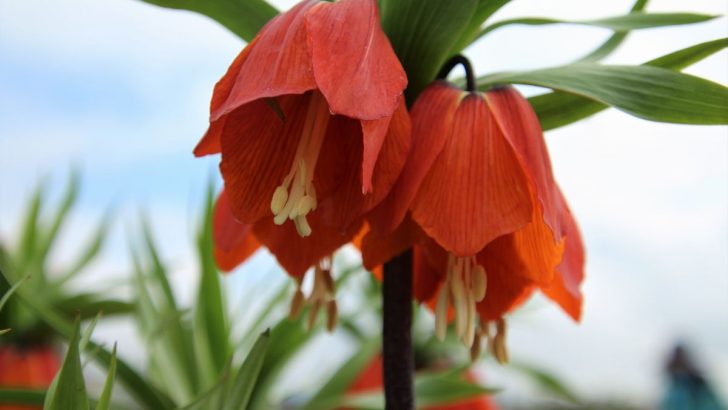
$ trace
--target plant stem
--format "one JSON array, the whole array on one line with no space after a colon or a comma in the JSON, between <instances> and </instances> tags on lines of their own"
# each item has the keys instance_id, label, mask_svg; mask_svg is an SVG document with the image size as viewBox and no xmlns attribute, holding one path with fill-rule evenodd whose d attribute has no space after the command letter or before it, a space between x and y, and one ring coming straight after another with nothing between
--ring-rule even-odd
<instances>
[{"instance_id":1,"label":"plant stem","mask_svg":"<svg viewBox=\"0 0 728 410\"><path fill-rule=\"evenodd\" d=\"M412 259L411 251L407 251L384 264L384 275L382 291L383 297L383 370L386 410L414 410L413 380L414 366L411 335L412 315Z\"/></svg>"}]
</instances>

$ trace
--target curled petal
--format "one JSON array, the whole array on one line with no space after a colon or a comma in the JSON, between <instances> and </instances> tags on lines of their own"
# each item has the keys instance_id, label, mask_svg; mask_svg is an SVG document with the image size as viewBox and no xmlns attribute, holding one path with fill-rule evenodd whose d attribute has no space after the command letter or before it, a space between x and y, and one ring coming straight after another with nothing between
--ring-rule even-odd
<instances>
[{"instance_id":1,"label":"curled petal","mask_svg":"<svg viewBox=\"0 0 728 410\"><path fill-rule=\"evenodd\" d=\"M562 214L561 225L564 229L564 238L566 242L563 259L556 269L557 273L550 287L542 289L547 296L556 302L576 321L580 321L583 299L580 286L584 278L584 271L585 257L583 243L579 229L560 191L557 191L562 202L564 210Z\"/></svg>"},{"instance_id":2,"label":"curled petal","mask_svg":"<svg viewBox=\"0 0 728 410\"><path fill-rule=\"evenodd\" d=\"M542 208L544 222L550 227L555 243L561 239L562 231L560 224L561 213L563 212L552 170L551 164L543 134L538 118L527 100L511 87L503 87L489 91L485 95L489 107L504 136L515 152L534 188Z\"/></svg>"},{"instance_id":3,"label":"curled petal","mask_svg":"<svg viewBox=\"0 0 728 410\"><path fill-rule=\"evenodd\" d=\"M426 233L446 249L458 256L474 255L495 238L515 231L526 225L531 220L532 208L527 177L480 94L470 93L462 101L450 124L451 129L449 138L424 179L411 206L413 218ZM442 121L440 117L428 118L415 117L413 112L413 122L416 126Z\"/></svg>"},{"instance_id":4,"label":"curled petal","mask_svg":"<svg viewBox=\"0 0 728 410\"><path fill-rule=\"evenodd\" d=\"M305 0L287 12L278 15L262 28L254 40L241 52L248 57L235 68L235 64L222 80L228 82L227 77L233 78L233 84L226 97L220 89L219 97L213 96L213 108L211 112L211 123L245 104L258 99L289 94L301 94L316 87L313 75L310 52L307 45L304 14L316 4L317 0ZM220 100L219 104L215 103L216 97Z\"/></svg>"},{"instance_id":5,"label":"curled petal","mask_svg":"<svg viewBox=\"0 0 728 410\"><path fill-rule=\"evenodd\" d=\"M230 209L227 196L223 190L216 201L213 217L213 230L214 256L218 267L223 271L228 272L232 270L253 254L260 246L258 242L252 234L252 226L239 223L234 217Z\"/></svg>"},{"instance_id":6,"label":"curled petal","mask_svg":"<svg viewBox=\"0 0 728 410\"><path fill-rule=\"evenodd\" d=\"M330 105L332 112L363 120L375 120L390 116L395 111L407 82L406 75L389 42L381 27L376 0L343 0L333 3L321 2L306 13L306 27L316 84Z\"/></svg>"},{"instance_id":7,"label":"curled petal","mask_svg":"<svg viewBox=\"0 0 728 410\"><path fill-rule=\"evenodd\" d=\"M363 236L360 247L365 268L371 270L381 265L409 249L423 237L421 230L414 224L410 218L406 218L404 222L391 234L382 235L378 232L371 229Z\"/></svg>"},{"instance_id":8,"label":"curled petal","mask_svg":"<svg viewBox=\"0 0 728 410\"><path fill-rule=\"evenodd\" d=\"M488 246L476 256L478 263L484 267L487 275L488 286L485 297L482 301L477 303L477 309L482 321L489 321L498 319L524 302L528 298L535 288L534 283L520 275L514 275L513 271L522 271L526 268L522 266L519 258L513 255L504 254L500 248L494 244Z\"/></svg>"}]
</instances>

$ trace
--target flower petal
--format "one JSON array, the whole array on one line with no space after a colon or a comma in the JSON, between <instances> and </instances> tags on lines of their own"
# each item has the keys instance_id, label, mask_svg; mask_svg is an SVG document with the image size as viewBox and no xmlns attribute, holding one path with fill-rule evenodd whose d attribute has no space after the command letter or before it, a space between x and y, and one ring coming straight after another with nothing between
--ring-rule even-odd
<instances>
[{"instance_id":1,"label":"flower petal","mask_svg":"<svg viewBox=\"0 0 728 410\"><path fill-rule=\"evenodd\" d=\"M436 82L425 90L416 101L411 112L412 124L412 144L407 161L398 179L388 195L372 213L371 221L372 229L386 233L393 231L404 219L408 209L429 169L439 154L451 132L452 119L458 107L462 91L445 82Z\"/></svg>"},{"instance_id":2,"label":"flower petal","mask_svg":"<svg viewBox=\"0 0 728 410\"><path fill-rule=\"evenodd\" d=\"M410 145L410 134L408 114L403 106L393 117L373 173L373 191L366 195L361 192L361 168L351 166L362 158L362 148L366 149L366 142L362 145L360 131L351 127L352 120L339 116L333 117L337 119L343 118L347 121L332 121L330 127L332 133L327 136L322 147L320 166L317 167L317 175L339 173L338 185L322 203L323 218L327 225L344 229L383 200L394 184L404 165Z\"/></svg>"},{"instance_id":3,"label":"flower petal","mask_svg":"<svg viewBox=\"0 0 728 410\"><path fill-rule=\"evenodd\" d=\"M442 150L424 179L411 206L413 219L422 227L425 232L447 250L458 256L474 255L495 238L513 232L526 225L531 220L532 208L527 179L519 162L505 139L482 97L478 94L472 93L467 95L462 101L450 124L450 134ZM439 117L429 118L413 117L413 122L415 129L425 123L441 121Z\"/></svg>"},{"instance_id":4,"label":"flower petal","mask_svg":"<svg viewBox=\"0 0 728 410\"><path fill-rule=\"evenodd\" d=\"M563 259L556 269L557 273L550 287L544 288L543 292L550 298L556 302L576 321L580 321L583 299L580 286L584 278L584 271L585 257L583 243L579 229L560 191L558 193L562 201L565 212L562 213L561 225L564 229L564 235L566 243Z\"/></svg>"},{"instance_id":5,"label":"flower petal","mask_svg":"<svg viewBox=\"0 0 728 410\"><path fill-rule=\"evenodd\" d=\"M321 2L307 12L305 18L314 75L318 87L330 105L332 112L363 120L374 120L390 116L396 109L407 82L406 75L386 36L381 28L378 8L375 0L343 0L333 3Z\"/></svg>"},{"instance_id":6,"label":"flower petal","mask_svg":"<svg viewBox=\"0 0 728 410\"><path fill-rule=\"evenodd\" d=\"M222 161L220 167L233 213L239 222L250 224L265 216L273 217L270 208L271 199L276 188L283 180L290 170L301 134L311 94L277 97L279 104L286 117L284 123L265 101L258 100L243 106L228 115L222 135Z\"/></svg>"},{"instance_id":7,"label":"flower petal","mask_svg":"<svg viewBox=\"0 0 728 410\"><path fill-rule=\"evenodd\" d=\"M231 211L225 191L222 191L219 196L216 202L213 217L213 231L214 255L217 265L222 271L229 272L235 268L255 252L261 246L252 234L252 225L247 225L239 223L234 217Z\"/></svg>"},{"instance_id":8,"label":"flower petal","mask_svg":"<svg viewBox=\"0 0 728 410\"><path fill-rule=\"evenodd\" d=\"M211 123L247 103L265 97L272 97L288 94L298 94L316 88L311 63L311 56L307 45L304 14L316 4L318 0L306 0L284 13L280 14L267 23L252 42L241 53L248 53L246 59L241 64L234 78L234 82L227 96L220 91L219 99L224 102L215 103L216 96L213 96L213 109L211 113Z\"/></svg>"},{"instance_id":9,"label":"flower petal","mask_svg":"<svg viewBox=\"0 0 728 410\"><path fill-rule=\"evenodd\" d=\"M294 277L300 277L311 267L325 257L329 257L339 248L352 240L356 235L362 225L363 220L353 224L347 232L342 233L323 224L316 211L308 214L307 219L312 229L311 235L307 237L301 237L297 232L293 223L286 223L280 226L274 224L272 218L265 218L255 224L253 230L258 240L268 248L288 274Z\"/></svg>"},{"instance_id":10,"label":"flower petal","mask_svg":"<svg viewBox=\"0 0 728 410\"><path fill-rule=\"evenodd\" d=\"M520 275L514 275L513 271L521 271L525 269L521 264L520 259L514 255L504 254L498 246L494 246L499 239L489 245L476 256L477 261L485 268L487 277L487 288L485 298L476 305L482 321L496 320L517 307L527 299L535 288L534 283Z\"/></svg>"},{"instance_id":11,"label":"flower petal","mask_svg":"<svg viewBox=\"0 0 728 410\"><path fill-rule=\"evenodd\" d=\"M562 211L552 170L551 164L543 134L538 118L527 100L511 87L503 87L489 91L485 94L488 105L503 134L510 144L534 187L543 209L543 217L546 223L551 229L555 242L559 241L562 235L560 223L560 216Z\"/></svg>"}]
</instances>

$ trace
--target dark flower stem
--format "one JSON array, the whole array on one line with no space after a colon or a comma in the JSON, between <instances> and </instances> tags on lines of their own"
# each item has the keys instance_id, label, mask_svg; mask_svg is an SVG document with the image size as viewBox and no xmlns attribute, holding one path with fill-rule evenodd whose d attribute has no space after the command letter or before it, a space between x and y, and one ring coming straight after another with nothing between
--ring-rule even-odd
<instances>
[{"instance_id":1,"label":"dark flower stem","mask_svg":"<svg viewBox=\"0 0 728 410\"><path fill-rule=\"evenodd\" d=\"M467 58L462 55L458 54L446 62L441 69L437 76L437 79L446 79L448 75L453 68L459 64L463 66L466 76L466 90L469 92L473 92L477 90L477 85L473 69L471 64Z\"/></svg>"},{"instance_id":2,"label":"dark flower stem","mask_svg":"<svg viewBox=\"0 0 728 410\"><path fill-rule=\"evenodd\" d=\"M411 334L412 318L412 258L411 251L407 251L384 264L384 274L382 290L383 296L383 369L386 410L414 410L413 380L414 368Z\"/></svg>"}]
</instances>

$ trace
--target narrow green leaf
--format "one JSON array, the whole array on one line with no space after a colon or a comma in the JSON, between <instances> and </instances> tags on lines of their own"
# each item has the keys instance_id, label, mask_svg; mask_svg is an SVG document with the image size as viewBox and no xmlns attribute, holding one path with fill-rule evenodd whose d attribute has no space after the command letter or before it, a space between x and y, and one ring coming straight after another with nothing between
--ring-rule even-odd
<instances>
[{"instance_id":1,"label":"narrow green leaf","mask_svg":"<svg viewBox=\"0 0 728 410\"><path fill-rule=\"evenodd\" d=\"M108 212L99 223L94 233L89 239L86 245L77 257L74 263L71 264L71 268L67 271L58 279L57 283L62 284L71 279L88 266L99 254L101 250L112 222L111 213Z\"/></svg>"},{"instance_id":2,"label":"narrow green leaf","mask_svg":"<svg viewBox=\"0 0 728 410\"><path fill-rule=\"evenodd\" d=\"M111 403L111 398L116 371L116 356L117 346L115 342L112 352L110 363L103 389L97 405L95 410L109 410Z\"/></svg>"},{"instance_id":3,"label":"narrow green leaf","mask_svg":"<svg viewBox=\"0 0 728 410\"><path fill-rule=\"evenodd\" d=\"M6 329L0 329L0 336L1 336L10 332L11 332L12 329L8 328Z\"/></svg>"},{"instance_id":4,"label":"narrow green leaf","mask_svg":"<svg viewBox=\"0 0 728 410\"><path fill-rule=\"evenodd\" d=\"M84 331L80 340L79 345L79 350L83 352L86 348L97 323L103 312L98 312L96 316L92 320Z\"/></svg>"},{"instance_id":5,"label":"narrow green leaf","mask_svg":"<svg viewBox=\"0 0 728 410\"><path fill-rule=\"evenodd\" d=\"M47 395L43 406L44 410L78 410L89 409L89 404L84 383L80 359L79 344L80 322L76 318L69 341L68 349L61 368L55 378L52 386Z\"/></svg>"},{"instance_id":6,"label":"narrow green leaf","mask_svg":"<svg viewBox=\"0 0 728 410\"><path fill-rule=\"evenodd\" d=\"M40 243L38 253L38 259L45 260L54 242L57 238L59 232L64 223L69 212L76 201L78 193L79 181L79 176L77 170L72 170L70 176L68 185L48 231L43 233Z\"/></svg>"},{"instance_id":7,"label":"narrow green leaf","mask_svg":"<svg viewBox=\"0 0 728 410\"><path fill-rule=\"evenodd\" d=\"M110 299L105 299L100 295L95 294L83 293L60 299L54 302L54 308L65 315L70 317L74 314L78 314L82 320L90 318L101 312L107 317L117 315L125 315L134 312L135 308L134 304L130 302Z\"/></svg>"},{"instance_id":8,"label":"narrow green leaf","mask_svg":"<svg viewBox=\"0 0 728 410\"><path fill-rule=\"evenodd\" d=\"M582 96L560 91L555 91L529 98L529 102L537 113L544 131L567 125L607 109L609 105ZM703 43L681 50L669 54L647 62L646 65L675 70L681 70L695 63L728 47L728 38Z\"/></svg>"},{"instance_id":9,"label":"narrow green leaf","mask_svg":"<svg viewBox=\"0 0 728 410\"><path fill-rule=\"evenodd\" d=\"M21 269L26 268L28 264L33 257L36 250L39 233L39 217L44 195L44 184L40 183L37 187L27 208L28 212L25 218L22 230L20 242L20 247L17 258L14 262Z\"/></svg>"},{"instance_id":10,"label":"narrow green leaf","mask_svg":"<svg viewBox=\"0 0 728 410\"><path fill-rule=\"evenodd\" d=\"M541 369L536 368L532 366L521 363L511 363L509 367L514 370L521 372L533 381L544 391L558 398L575 403L579 401L574 393L561 381L554 375Z\"/></svg>"},{"instance_id":11,"label":"narrow green leaf","mask_svg":"<svg viewBox=\"0 0 728 410\"><path fill-rule=\"evenodd\" d=\"M478 0L443 1L439 0L381 0L382 26L389 38L407 74L409 84L405 92L408 104L413 103L418 93L434 80L441 67L450 56L453 49L466 28L465 22L470 21L478 5Z\"/></svg>"},{"instance_id":12,"label":"narrow green leaf","mask_svg":"<svg viewBox=\"0 0 728 410\"><path fill-rule=\"evenodd\" d=\"M575 62L595 62L604 59L617 49L626 39L629 35L629 31L619 31L614 33L601 45L590 53L579 59ZM642 12L645 8L649 0L637 0L631 9L630 13Z\"/></svg>"},{"instance_id":13,"label":"narrow green leaf","mask_svg":"<svg viewBox=\"0 0 728 410\"><path fill-rule=\"evenodd\" d=\"M166 269L162 263L151 231L151 227L146 217L142 217L142 228L147 254L152 264L152 272L159 285L163 292L166 302L166 306L171 310L177 310L177 306L174 295L166 274Z\"/></svg>"},{"instance_id":14,"label":"narrow green leaf","mask_svg":"<svg viewBox=\"0 0 728 410\"><path fill-rule=\"evenodd\" d=\"M27 282L31 275L30 271L20 280L14 284L10 288L0 299L0 311L2 311L4 306L10 298L23 284Z\"/></svg>"},{"instance_id":15,"label":"narrow green leaf","mask_svg":"<svg viewBox=\"0 0 728 410\"><path fill-rule=\"evenodd\" d=\"M248 404L265 361L270 343L270 330L261 334L244 361L237 374L230 388L231 396L229 396L224 408L228 410L248 409Z\"/></svg>"},{"instance_id":16,"label":"narrow green leaf","mask_svg":"<svg viewBox=\"0 0 728 410\"><path fill-rule=\"evenodd\" d=\"M418 377L415 381L415 399L418 406L433 406L446 404L495 393L498 390L485 387L466 381L462 377L449 374L445 375L426 375Z\"/></svg>"},{"instance_id":17,"label":"narrow green leaf","mask_svg":"<svg viewBox=\"0 0 728 410\"><path fill-rule=\"evenodd\" d=\"M346 391L371 361L380 351L379 341L375 339L364 342L358 346L359 350L352 355L333 375L309 401L306 405L302 407L302 410L317 410L323 408L325 403L338 403L342 400L343 396Z\"/></svg>"},{"instance_id":18,"label":"narrow green leaf","mask_svg":"<svg viewBox=\"0 0 728 410\"><path fill-rule=\"evenodd\" d=\"M479 85L484 88L498 84L507 83L525 84L545 87L583 96L612 106L640 118L654 121L690 124L728 124L728 88L704 79L662 68L647 66L605 66L587 63L579 63L574 65L523 72L506 73L483 77L479 81Z\"/></svg>"},{"instance_id":19,"label":"narrow green leaf","mask_svg":"<svg viewBox=\"0 0 728 410\"><path fill-rule=\"evenodd\" d=\"M188 10L202 14L216 21L244 40L250 42L262 27L277 14L277 10L263 0L142 0L148 3L167 8Z\"/></svg>"},{"instance_id":20,"label":"narrow green leaf","mask_svg":"<svg viewBox=\"0 0 728 410\"><path fill-rule=\"evenodd\" d=\"M214 258L212 231L212 222L214 194L214 187L210 182L207 193L204 218L197 240L201 276L198 288L194 325L194 334L196 350L196 356L199 367L206 379L204 384L208 385L214 381L223 370L230 355L228 326L220 281Z\"/></svg>"},{"instance_id":21,"label":"narrow green leaf","mask_svg":"<svg viewBox=\"0 0 728 410\"><path fill-rule=\"evenodd\" d=\"M478 38L478 34L480 30L480 26L490 17L501 8L510 2L512 0L478 0L478 3L470 21L461 35L457 43L452 49L452 54L455 54L459 52Z\"/></svg>"},{"instance_id":22,"label":"narrow green leaf","mask_svg":"<svg viewBox=\"0 0 728 410\"><path fill-rule=\"evenodd\" d=\"M515 25L532 25L536 26L558 24L569 24L599 27L621 32L639 29L644 29L668 26L691 24L703 22L716 18L717 16L687 13L655 13L633 12L626 15L593 20L563 20L551 18L534 17L520 18L502 21L493 24L482 29L478 35L478 38L484 36L495 30L506 26Z\"/></svg>"},{"instance_id":23,"label":"narrow green leaf","mask_svg":"<svg viewBox=\"0 0 728 410\"><path fill-rule=\"evenodd\" d=\"M46 390L36 389L16 389L0 388L0 404L34 405L39 406L43 405L46 395Z\"/></svg>"}]
</instances>

